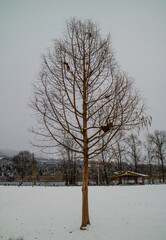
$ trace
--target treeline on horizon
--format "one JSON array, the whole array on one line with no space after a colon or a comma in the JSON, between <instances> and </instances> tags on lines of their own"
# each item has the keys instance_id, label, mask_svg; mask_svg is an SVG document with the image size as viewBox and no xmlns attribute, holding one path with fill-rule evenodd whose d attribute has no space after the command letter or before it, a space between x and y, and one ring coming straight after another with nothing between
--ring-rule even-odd
<instances>
[{"instance_id":1,"label":"treeline on horizon","mask_svg":"<svg viewBox=\"0 0 166 240\"><path fill-rule=\"evenodd\" d=\"M132 171L149 175L150 183L160 182L159 183L165 182L166 148L166 131L155 130L152 134L147 134L145 140L141 142L140 136L135 134L131 134L127 136L122 134L120 138L110 147L105 149L98 157L97 159L92 159L89 163L89 184L96 185L111 185L111 175L125 171ZM14 157L0 165L0 181L17 181L21 184L25 181L30 181L35 185L43 181L46 185L50 182L65 182L66 185L76 185L80 182L82 182L83 164L81 157L76 153L71 150L61 146L59 150L59 160L51 163L36 161L34 154L24 150ZM75 143L70 139L66 139L70 145Z\"/></svg>"}]
</instances>

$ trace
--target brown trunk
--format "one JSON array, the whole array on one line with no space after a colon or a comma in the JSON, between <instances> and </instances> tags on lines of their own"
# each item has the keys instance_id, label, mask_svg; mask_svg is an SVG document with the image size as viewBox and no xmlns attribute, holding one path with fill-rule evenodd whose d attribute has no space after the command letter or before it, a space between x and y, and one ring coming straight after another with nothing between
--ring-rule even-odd
<instances>
[{"instance_id":1,"label":"brown trunk","mask_svg":"<svg viewBox=\"0 0 166 240\"><path fill-rule=\"evenodd\" d=\"M87 129L86 112L85 110L84 113L84 129L83 133L84 145L84 160L83 173L83 177L82 194L82 223L80 228L81 230L85 230L85 227L89 224L90 224L89 216L88 203L88 152ZM86 103L84 106L84 109L86 109Z\"/></svg>"},{"instance_id":2,"label":"brown trunk","mask_svg":"<svg viewBox=\"0 0 166 240\"><path fill-rule=\"evenodd\" d=\"M88 201L88 162L84 162L84 167L83 178L82 195L82 223L80 229L83 230L84 230L87 225L90 224L89 216Z\"/></svg>"},{"instance_id":3,"label":"brown trunk","mask_svg":"<svg viewBox=\"0 0 166 240\"><path fill-rule=\"evenodd\" d=\"M163 159L161 157L161 162L162 172L162 176L163 184L165 181L165 176L164 169L165 171L164 166Z\"/></svg>"},{"instance_id":4,"label":"brown trunk","mask_svg":"<svg viewBox=\"0 0 166 240\"><path fill-rule=\"evenodd\" d=\"M85 230L85 227L89 224L90 224L89 216L88 203L88 145L87 126L87 81L85 67L85 55L83 58L84 73L83 92L83 136L84 148L83 153L84 161L83 172L83 176L82 195L82 223L80 228L81 230Z\"/></svg>"}]
</instances>

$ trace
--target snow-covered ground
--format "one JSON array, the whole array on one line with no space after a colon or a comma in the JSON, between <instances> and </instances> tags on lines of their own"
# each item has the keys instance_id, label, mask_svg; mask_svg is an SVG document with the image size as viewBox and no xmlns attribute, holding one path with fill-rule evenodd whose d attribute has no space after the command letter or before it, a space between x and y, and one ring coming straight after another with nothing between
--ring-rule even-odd
<instances>
[{"instance_id":1,"label":"snow-covered ground","mask_svg":"<svg viewBox=\"0 0 166 240\"><path fill-rule=\"evenodd\" d=\"M147 185L143 186L131 186L89 187L89 203L91 224L85 232L79 229L81 222L81 187L26 187L0 186L0 240L18 239L29 240L79 240L149 240L162 240L166 239L166 185Z\"/></svg>"}]
</instances>

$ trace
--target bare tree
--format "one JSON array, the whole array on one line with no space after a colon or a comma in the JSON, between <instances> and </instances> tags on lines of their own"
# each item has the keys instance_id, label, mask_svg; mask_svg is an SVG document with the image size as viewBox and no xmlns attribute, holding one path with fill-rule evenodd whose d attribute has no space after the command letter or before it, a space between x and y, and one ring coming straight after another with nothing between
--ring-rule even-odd
<instances>
[{"instance_id":1,"label":"bare tree","mask_svg":"<svg viewBox=\"0 0 166 240\"><path fill-rule=\"evenodd\" d=\"M165 167L164 167L166 159L166 132L164 131L160 131L156 130L153 134L148 134L147 139L148 142L151 146L151 154L154 158L158 160L158 165L160 171L160 167L161 165L162 179L164 183L165 181ZM159 177L160 179L160 176Z\"/></svg>"},{"instance_id":2,"label":"bare tree","mask_svg":"<svg viewBox=\"0 0 166 240\"><path fill-rule=\"evenodd\" d=\"M126 138L126 143L128 159L134 166L134 171L137 172L138 170L138 164L141 160L141 147L142 143L139 139L137 135L131 134ZM135 178L135 182L137 183L137 178Z\"/></svg>"},{"instance_id":3,"label":"bare tree","mask_svg":"<svg viewBox=\"0 0 166 240\"><path fill-rule=\"evenodd\" d=\"M147 163L148 167L148 171L149 179L150 179L153 184L154 182L154 165L156 161L155 162L155 157L153 151L153 147L149 141L148 140L148 135L146 141L144 144L144 145L146 152L145 159Z\"/></svg>"},{"instance_id":4,"label":"bare tree","mask_svg":"<svg viewBox=\"0 0 166 240\"><path fill-rule=\"evenodd\" d=\"M100 157L102 165L101 164L102 168L101 170L102 176L102 180L103 178L102 184L106 183L108 186L109 182L109 178L110 162L112 159L112 155L113 157L112 150L111 152L109 147L106 148L102 151L100 155L102 157ZM102 143L103 145L105 144L104 139L103 137L102 141L103 139Z\"/></svg>"},{"instance_id":5,"label":"bare tree","mask_svg":"<svg viewBox=\"0 0 166 240\"><path fill-rule=\"evenodd\" d=\"M64 173L65 177L66 185L71 185L76 184L76 182L78 178L78 173L79 173L78 169L79 161L80 157L79 156L76 152L71 149L76 148L76 144L72 137L68 134L64 134L63 137L63 143L65 146L60 145L58 149L59 149L59 154L61 155L62 159L62 170ZM77 163L78 161L78 165Z\"/></svg>"},{"instance_id":6,"label":"bare tree","mask_svg":"<svg viewBox=\"0 0 166 240\"><path fill-rule=\"evenodd\" d=\"M38 170L37 163L35 159L34 158L34 153L33 155L33 159L31 165L31 177L32 185L36 185L37 180L39 179Z\"/></svg>"},{"instance_id":7,"label":"bare tree","mask_svg":"<svg viewBox=\"0 0 166 240\"><path fill-rule=\"evenodd\" d=\"M128 130L134 127L140 127L148 124L149 118L146 114L145 104L142 98L134 88L132 79L126 74L120 71L114 57L110 42L110 35L102 39L98 26L89 20L84 21L79 21L73 18L67 23L66 32L63 39L55 40L53 48L49 49L47 54L42 57L42 66L38 80L34 85L34 93L32 101L32 106L38 114L38 129L33 130L39 138L38 146L53 148L60 144L66 147L65 143L61 140L62 130L70 135L75 141L77 146L70 149L82 155L83 161L82 211L82 220L81 229L84 229L90 223L88 207L88 161L95 158L104 150L114 137L121 129ZM98 148L98 145L102 140L105 136L105 143ZM42 137L45 142L40 142Z\"/></svg>"},{"instance_id":8,"label":"bare tree","mask_svg":"<svg viewBox=\"0 0 166 240\"><path fill-rule=\"evenodd\" d=\"M22 184L26 176L32 176L32 170L33 172L34 168L37 168L36 161L34 158L34 154L29 152L30 151L21 151L21 152L12 158L12 161L19 177L19 181L21 185Z\"/></svg>"},{"instance_id":9,"label":"bare tree","mask_svg":"<svg viewBox=\"0 0 166 240\"><path fill-rule=\"evenodd\" d=\"M121 132L119 132L118 137L117 135L115 143L111 145L111 149L114 161L118 162L117 163L118 171L120 171L124 170L122 165L123 165L122 163L126 161L126 153L125 155L126 150L125 137L123 133Z\"/></svg>"}]
</instances>

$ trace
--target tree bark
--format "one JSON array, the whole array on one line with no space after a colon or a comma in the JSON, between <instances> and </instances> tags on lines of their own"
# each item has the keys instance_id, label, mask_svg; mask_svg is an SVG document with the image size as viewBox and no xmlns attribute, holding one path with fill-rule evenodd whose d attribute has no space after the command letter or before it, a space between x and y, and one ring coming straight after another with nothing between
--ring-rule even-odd
<instances>
[{"instance_id":1,"label":"tree bark","mask_svg":"<svg viewBox=\"0 0 166 240\"><path fill-rule=\"evenodd\" d=\"M164 184L165 180L165 176L164 169L165 171L164 167L164 164L163 159L164 158L160 157L161 162L162 174L162 179Z\"/></svg>"},{"instance_id":2,"label":"tree bark","mask_svg":"<svg viewBox=\"0 0 166 240\"><path fill-rule=\"evenodd\" d=\"M89 214L88 201L88 159L84 159L84 165L83 178L82 195L82 223L80 229L83 230L84 230L86 226L90 224Z\"/></svg>"},{"instance_id":3,"label":"tree bark","mask_svg":"<svg viewBox=\"0 0 166 240\"><path fill-rule=\"evenodd\" d=\"M83 172L83 176L82 195L82 223L80 229L85 230L85 227L89 224L90 224L89 216L88 201L88 144L87 125L87 79L85 73L85 56L83 59L84 73L83 92L83 143L83 150L84 161Z\"/></svg>"}]
</instances>

